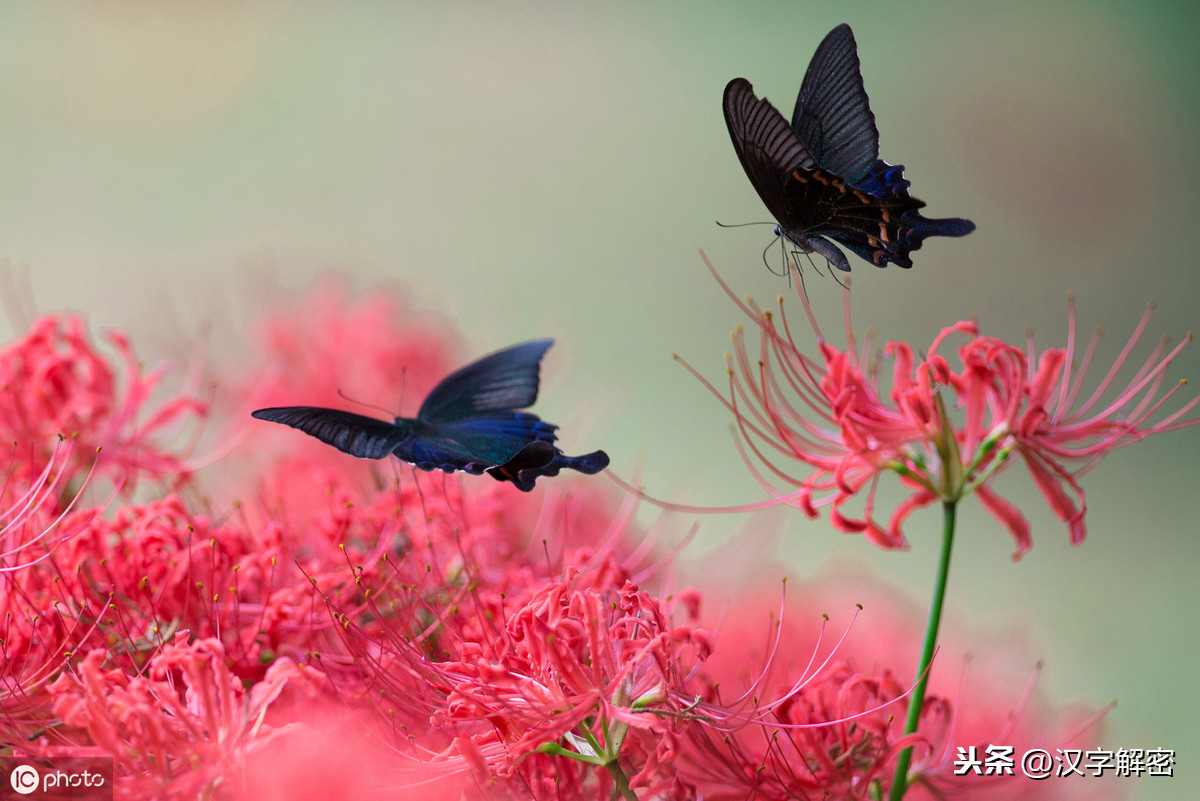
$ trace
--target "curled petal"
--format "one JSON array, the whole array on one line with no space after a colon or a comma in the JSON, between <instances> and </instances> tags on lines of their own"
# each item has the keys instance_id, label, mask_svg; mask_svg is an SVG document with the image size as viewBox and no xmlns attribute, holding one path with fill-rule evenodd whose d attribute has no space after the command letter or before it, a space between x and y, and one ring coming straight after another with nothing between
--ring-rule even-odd
<instances>
[{"instance_id":1,"label":"curled petal","mask_svg":"<svg viewBox=\"0 0 1200 801\"><path fill-rule=\"evenodd\" d=\"M1068 524L1071 544L1079 544L1086 536L1084 517L1086 510L1085 496L1082 488L1068 472L1049 459L1034 451L1023 450L1022 454L1036 485L1053 512L1058 518ZM1078 505L1065 488L1070 488L1078 500Z\"/></svg>"},{"instance_id":2,"label":"curled petal","mask_svg":"<svg viewBox=\"0 0 1200 801\"><path fill-rule=\"evenodd\" d=\"M1013 561L1019 560L1031 547L1030 529L1028 521L1021 513L1018 508L994 492L987 486L982 486L976 489L976 495L986 510L1006 527L1014 538L1016 545L1016 550L1013 555Z\"/></svg>"}]
</instances>

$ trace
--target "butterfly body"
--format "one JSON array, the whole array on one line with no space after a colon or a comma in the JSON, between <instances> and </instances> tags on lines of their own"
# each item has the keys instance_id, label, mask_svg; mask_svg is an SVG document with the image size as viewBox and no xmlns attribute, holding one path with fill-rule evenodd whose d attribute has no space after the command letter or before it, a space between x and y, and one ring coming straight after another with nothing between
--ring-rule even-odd
<instances>
[{"instance_id":1,"label":"butterfly body","mask_svg":"<svg viewBox=\"0 0 1200 801\"><path fill-rule=\"evenodd\" d=\"M520 408L531 405L537 397L541 359L552 340L535 340L487 356L446 377L429 393L415 418L397 417L390 422L340 410L304 406L265 408L252 413L254 417L294 427L348 454L362 458L381 459L392 455L423 470L462 471L474 474L487 472L498 480L509 481L525 492L531 490L538 476L555 476L563 467L590 474L604 470L609 460L603 450L575 457L565 455L554 445L557 427Z\"/></svg>"},{"instance_id":2,"label":"butterfly body","mask_svg":"<svg viewBox=\"0 0 1200 801\"><path fill-rule=\"evenodd\" d=\"M803 81L791 124L765 99L755 97L751 83L739 77L726 86L723 107L727 124L738 158L763 202L779 223L776 231L804 252L817 252L839 269L849 271L849 262L834 241L881 268L891 262L905 268L913 266L909 252L919 248L926 236L962 236L975 229L971 221L959 218L929 219L917 212L925 203L909 194L903 167L878 159L878 133L862 82L856 47L850 27L842 24L829 33L816 52Z\"/></svg>"}]
</instances>

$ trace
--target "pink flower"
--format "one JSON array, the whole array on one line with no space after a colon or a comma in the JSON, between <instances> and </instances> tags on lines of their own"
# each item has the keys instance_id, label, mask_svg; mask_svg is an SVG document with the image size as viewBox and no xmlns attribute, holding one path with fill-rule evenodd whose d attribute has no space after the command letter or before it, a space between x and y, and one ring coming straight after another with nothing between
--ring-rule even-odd
<instances>
[{"instance_id":1,"label":"pink flower","mask_svg":"<svg viewBox=\"0 0 1200 801\"><path fill-rule=\"evenodd\" d=\"M383 405L393 416L405 409L411 415L434 384L457 366L458 342L448 321L433 314L412 312L399 287L381 287L357 297L352 295L345 279L330 275L321 278L301 296L265 314L256 334L258 350L255 380L248 392L259 406L295 404L352 408L354 403ZM262 379L263 366L269 379Z\"/></svg>"},{"instance_id":2,"label":"pink flower","mask_svg":"<svg viewBox=\"0 0 1200 801\"><path fill-rule=\"evenodd\" d=\"M147 414L149 403L167 369L165 364L145 374L124 335L114 331L107 337L121 359L117 369L94 347L80 317L47 315L36 319L25 336L0 348L0 435L37 455L31 462L34 472L41 471L58 436L78 439L74 458L78 466L90 463L101 448L100 470L116 481L133 480L139 472L157 477L187 473L188 468L181 454L155 441L177 424L204 416L205 405L186 394L171 398Z\"/></svg>"},{"instance_id":3,"label":"pink flower","mask_svg":"<svg viewBox=\"0 0 1200 801\"><path fill-rule=\"evenodd\" d=\"M921 741L917 737L902 738L892 702L903 697L906 688L887 671L877 678L858 674L844 664L836 664L807 682L805 688L775 706L771 723L759 720L726 734L696 726L678 762L683 778L701 788L705 799L783 799L815 797L870 800L881 784L886 786L893 755L903 745ZM946 727L946 711L940 703L931 701L922 720L922 729L939 731Z\"/></svg>"},{"instance_id":4,"label":"pink flower","mask_svg":"<svg viewBox=\"0 0 1200 801\"><path fill-rule=\"evenodd\" d=\"M555 484L532 496L489 482L375 469L289 437L278 454L241 451L222 463L222 482L249 461L255 482L227 485L236 505L176 488L183 459L165 447L145 470L145 434L144 391L120 392L120 371L89 348L80 326L64 348L46 336L7 350L9 367L42 363L19 387L30 410L39 396L72 411L80 431L56 451L22 443L0 492L0 554L9 561L0 566L0 743L40 756L113 755L119 797L354 798L373 791L430 801L451 799L640 797L666 799L820 796L855 798L888 777L898 748L913 742L919 750L913 776L939 792L968 794L945 775L950 746L975 741L961 695L936 686L916 735L900 738L892 719L909 691L889 671L909 668L842 642L835 658L805 637L815 626L772 627L760 660L738 638L759 625L727 623L720 652L699 619L699 592L665 592L668 560L635 525L632 495L619 508L594 485ZM306 400L333 405L335 389L371 396L395 386L397 365L428 362L415 372L432 382L445 373L445 340L434 326L408 319L394 296L352 302L326 289L301 301L299 318L278 318L272 362L284 365L276 380L326 393ZM128 456L107 462L113 481L142 472L144 501L83 508L73 500L86 477L97 429L106 433L106 449ZM53 429L37 415L8 424L40 436ZM182 400L169 420L200 411ZM146 387L128 362L125 381Z\"/></svg>"},{"instance_id":5,"label":"pink flower","mask_svg":"<svg viewBox=\"0 0 1200 801\"><path fill-rule=\"evenodd\" d=\"M1150 435L1197 424L1200 418L1183 419L1200 397L1152 423L1152 419L1181 385L1160 393L1168 364L1191 336L1169 351L1160 343L1125 385L1116 384L1115 378L1151 318L1151 306L1115 363L1089 397L1080 403L1080 394L1099 336L1095 335L1076 371L1074 300L1069 305L1070 332L1067 347L1036 352L1031 337L1024 349L980 334L975 323L962 321L944 329L918 359L909 343L887 342L883 351L892 361L890 385L882 380L882 365L872 359L873 339L857 344L849 324L849 291L845 292L846 350L828 344L808 309L806 296L800 292L817 343L815 356L806 355L793 338L780 297L778 314L739 300L704 258L717 281L755 324L758 356L753 358L744 333L736 330L727 396L705 382L734 415L752 474L777 501L797 506L810 516L829 505L831 523L840 531L863 534L884 549L906 547L902 524L914 510L938 501L954 502L971 492L1015 538L1017 559L1030 548L1029 524L1019 510L993 490L991 481L1019 455L1052 511L1069 526L1072 544L1084 539L1086 502L1078 479L1110 452ZM874 518L874 493L880 475L891 470L913 492L892 514L886 528ZM943 353L951 339L966 339L957 349L957 367ZM861 514L848 512L845 504L865 492ZM784 463L790 461L809 469L806 473L793 472ZM1110 387L1116 393L1110 401L1099 400Z\"/></svg>"},{"instance_id":6,"label":"pink flower","mask_svg":"<svg viewBox=\"0 0 1200 801\"><path fill-rule=\"evenodd\" d=\"M619 787L644 787L664 798L689 798L667 763L678 739L676 713L694 700L683 691L689 672L706 656L712 644L704 630L672 624L665 606L630 582L630 571L612 559L613 543L564 553L564 565L545 579L547 553L509 551L507 570L492 569L487 551L475 562L476 547L464 547L440 592L434 582L408 580L422 572L421 562L363 574L373 615L393 631L381 637L348 622L361 661L373 662L388 713L418 744L411 756L430 767L446 769L478 786L482 797L505 797L505 791L532 798L588 797ZM413 595L425 601L409 619L403 611Z\"/></svg>"},{"instance_id":7,"label":"pink flower","mask_svg":"<svg viewBox=\"0 0 1200 801\"><path fill-rule=\"evenodd\" d=\"M226 448L238 447L235 466L226 460L222 486L213 487L234 500L244 499L244 483L264 479L273 503L277 496L301 504L322 501L280 463L281 459L295 462L299 470L323 483L348 478L365 489L411 475L413 470L392 459L380 462L350 457L310 437L298 436L252 419L249 412L260 407L302 405L343 409L378 418L414 413L430 389L457 366L458 343L453 327L436 313L412 311L402 287L390 284L356 296L343 276L325 275L301 294L270 303L254 327L253 359L248 369L228 374L222 382L224 408L233 408Z\"/></svg>"},{"instance_id":8,"label":"pink flower","mask_svg":"<svg viewBox=\"0 0 1200 801\"><path fill-rule=\"evenodd\" d=\"M672 626L656 600L627 581L619 587L609 580L596 587L577 569L569 569L560 581L544 584L521 605L510 609L505 628L495 631L492 642L464 643L457 660L441 664L448 690L443 721L471 738L480 751L497 744L497 765L491 769L499 776L509 775L525 756L535 751L569 749L581 756L616 760L626 741L640 731L651 734L654 741L670 740L674 727L668 719L648 712L682 709L679 695L690 660L703 660L711 649L711 641L703 630ZM668 778L644 767L633 778L634 786L664 781ZM609 569L599 576L617 577Z\"/></svg>"},{"instance_id":9,"label":"pink flower","mask_svg":"<svg viewBox=\"0 0 1200 801\"><path fill-rule=\"evenodd\" d=\"M327 681L319 672L297 666L286 659L274 664L263 679L248 690L226 665L223 646L213 638L190 641L182 631L149 661L145 675L133 675L119 669L104 669L107 653L99 649L89 652L79 664L78 673L63 673L51 688L55 713L62 721L63 730L55 734L61 738L74 738L91 746L91 753L109 754L115 758L115 789L117 798L203 797L227 782L234 786L246 752L271 729L262 725L269 708L288 687L312 698L327 692ZM79 754L88 749L76 745L72 752ZM38 751L36 742L29 750Z\"/></svg>"},{"instance_id":10,"label":"pink flower","mask_svg":"<svg viewBox=\"0 0 1200 801\"><path fill-rule=\"evenodd\" d=\"M44 576L57 573L52 560L57 551L92 524L102 509L77 510L78 501L92 474L72 475L70 471L75 440L60 439L49 455L33 454L32 459L47 458L40 472L35 472L28 461L29 450L16 448L13 457L0 479L0 717L8 730L29 735L53 722L45 690L76 642L91 635L95 626L64 612L74 604L62 587L45 584Z\"/></svg>"},{"instance_id":11,"label":"pink flower","mask_svg":"<svg viewBox=\"0 0 1200 801\"><path fill-rule=\"evenodd\" d=\"M0 481L0 573L9 573L22 570L45 559L60 543L76 533L77 529L68 529L61 525L75 507L83 490L91 476L91 470L80 478L69 473L76 442L59 437L39 473L15 453ZM78 486L70 486L74 480L79 480Z\"/></svg>"},{"instance_id":12,"label":"pink flower","mask_svg":"<svg viewBox=\"0 0 1200 801\"><path fill-rule=\"evenodd\" d=\"M1011 745L1019 753L1036 746L1049 748L1088 747L1095 742L1098 714L1052 707L1035 690L1038 671L1012 638L986 638L970 632L951 631L939 654L916 734L903 737L904 698L912 687L896 677L913 671L919 634L919 608L876 578L840 572L805 582L785 606L764 591L738 592L732 607L725 611L712 656L705 662L702 678L712 686L695 712L708 715L708 724L689 727L675 763L682 777L705 799L886 798L900 749L914 745L913 785L904 798L1045 799L1064 797L1070 782L953 775L958 747L984 744ZM832 648L822 643L824 628L814 623L826 609L835 620L843 620L861 604L847 633ZM1092 798L1122 797L1123 784L1093 780ZM770 640L762 639L762 619L778 619ZM978 657L964 662L965 636Z\"/></svg>"}]
</instances>

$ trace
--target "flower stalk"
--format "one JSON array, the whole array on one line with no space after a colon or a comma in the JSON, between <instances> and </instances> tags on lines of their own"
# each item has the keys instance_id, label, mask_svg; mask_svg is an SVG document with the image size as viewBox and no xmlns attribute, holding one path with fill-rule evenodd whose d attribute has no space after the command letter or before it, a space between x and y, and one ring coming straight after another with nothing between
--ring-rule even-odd
<instances>
[{"instance_id":1,"label":"flower stalk","mask_svg":"<svg viewBox=\"0 0 1200 801\"><path fill-rule=\"evenodd\" d=\"M914 690L910 697L904 732L905 736L916 733L921 717L931 664L936 652L938 635L943 609L955 528L957 505L955 501L943 501L943 536L937 576L929 612L923 648L917 671ZM912 745L902 750L898 759L889 796L889 801L901 801L908 786L908 772L912 759Z\"/></svg>"}]
</instances>

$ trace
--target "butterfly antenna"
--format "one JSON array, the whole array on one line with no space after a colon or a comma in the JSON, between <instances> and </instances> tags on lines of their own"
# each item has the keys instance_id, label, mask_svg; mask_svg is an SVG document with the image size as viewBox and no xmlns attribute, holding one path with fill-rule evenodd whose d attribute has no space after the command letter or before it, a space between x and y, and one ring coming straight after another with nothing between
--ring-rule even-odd
<instances>
[{"instance_id":1,"label":"butterfly antenna","mask_svg":"<svg viewBox=\"0 0 1200 801\"><path fill-rule=\"evenodd\" d=\"M715 221L718 226L724 228L730 228L745 227L759 225L769 225L774 223L763 221L735 224L724 224L719 221Z\"/></svg>"},{"instance_id":2,"label":"butterfly antenna","mask_svg":"<svg viewBox=\"0 0 1200 801\"><path fill-rule=\"evenodd\" d=\"M381 412L391 417L397 416L389 409L350 397L339 388L337 388L337 395L341 398L351 403Z\"/></svg>"}]
</instances>

